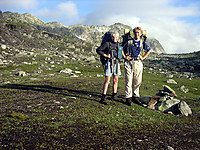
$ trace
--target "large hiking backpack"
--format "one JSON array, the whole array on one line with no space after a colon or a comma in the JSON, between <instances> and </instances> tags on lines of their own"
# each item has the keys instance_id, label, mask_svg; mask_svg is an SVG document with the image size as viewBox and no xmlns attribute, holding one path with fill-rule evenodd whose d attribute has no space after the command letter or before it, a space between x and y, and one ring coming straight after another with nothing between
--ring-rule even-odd
<instances>
[{"instance_id":1,"label":"large hiking backpack","mask_svg":"<svg viewBox=\"0 0 200 150\"><path fill-rule=\"evenodd\" d=\"M124 29L124 35L122 37L123 41L122 42L122 46L126 46L125 45L128 41L129 40L134 38L134 34L133 29ZM140 37L144 40L142 41L146 41L147 37L147 31L146 30L142 30L142 37Z\"/></svg>"},{"instance_id":2,"label":"large hiking backpack","mask_svg":"<svg viewBox=\"0 0 200 150\"><path fill-rule=\"evenodd\" d=\"M105 33L102 37L101 47L105 42L110 42L113 40L111 38L113 34L113 32L109 32L109 31ZM118 45L118 51L117 49L118 53L118 59L122 59L122 53L123 47L119 46L119 43ZM100 55L100 60L103 66L104 64L105 66L106 61L107 63L107 58L103 57L105 56Z\"/></svg>"},{"instance_id":3,"label":"large hiking backpack","mask_svg":"<svg viewBox=\"0 0 200 150\"><path fill-rule=\"evenodd\" d=\"M127 45L126 44L128 43L128 41L134 38L134 34L133 29L124 29L124 35L122 37L122 45L123 47ZM147 38L147 31L146 30L142 30L142 36L140 38L140 47L142 47L142 44L143 40L145 42ZM144 54L143 48L142 48L141 55L145 55Z\"/></svg>"},{"instance_id":4,"label":"large hiking backpack","mask_svg":"<svg viewBox=\"0 0 200 150\"><path fill-rule=\"evenodd\" d=\"M111 38L113 34L114 33L107 31L109 32L107 32L102 36L102 40L101 45L102 45L106 42L111 42L112 39Z\"/></svg>"},{"instance_id":5,"label":"large hiking backpack","mask_svg":"<svg viewBox=\"0 0 200 150\"><path fill-rule=\"evenodd\" d=\"M112 39L111 38L113 33L111 32L106 32L102 37L101 47L105 42L111 42ZM100 55L100 60L103 66L104 64L105 66L106 61L107 63L107 58L103 57L105 56Z\"/></svg>"}]
</instances>

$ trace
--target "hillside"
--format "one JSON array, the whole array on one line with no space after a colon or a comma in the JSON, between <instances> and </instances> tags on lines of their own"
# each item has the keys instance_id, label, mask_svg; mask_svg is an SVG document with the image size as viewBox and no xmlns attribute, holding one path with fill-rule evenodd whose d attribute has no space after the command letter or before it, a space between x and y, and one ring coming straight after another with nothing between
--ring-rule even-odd
<instances>
[{"instance_id":1,"label":"hillside","mask_svg":"<svg viewBox=\"0 0 200 150\"><path fill-rule=\"evenodd\" d=\"M25 23L33 26L37 28L38 30L43 31L43 30L52 33L64 36L72 37L76 37L87 42L92 44L94 46L98 46L104 33L110 30L117 30L120 34L122 37L124 30L125 29L131 29L131 27L120 23L117 23L113 25L109 26L105 26L85 25L77 25L65 26L57 22L53 22L45 23L39 18L35 17L28 13L23 14L8 12L3 12L5 13L0 12L0 19L5 20L21 23ZM157 39L148 39L147 42L151 47L153 51L154 52L159 54L162 53L166 53L162 46Z\"/></svg>"},{"instance_id":2,"label":"hillside","mask_svg":"<svg viewBox=\"0 0 200 150\"><path fill-rule=\"evenodd\" d=\"M41 26L37 26L18 21L0 20L0 125L0 149L98 149L125 150L133 149L137 150L146 149L159 149L164 150L168 149L186 150L191 149L196 150L200 149L200 140L199 136L200 132L200 86L199 82L200 72L200 52L178 55L151 53L149 58L144 60L144 65L143 82L140 89L141 95L145 100L155 95L163 89L163 85L168 85L176 92L177 96L176 98L187 103L192 110L192 114L186 116L181 113L163 112L156 109L152 110L134 103L131 107L125 103L124 93L125 81L123 63L122 59L120 64L122 73L119 79L118 96L117 100L111 102L112 88L112 80L108 90L108 99L109 105L104 105L100 103L102 88L104 80L103 70L95 50L96 45L91 42L85 41L82 33L89 32L98 27L77 25L61 29L69 33L66 35L53 34L54 26L63 26L58 23L50 23L52 31L40 30ZM14 14L19 16L12 19L23 17L25 21L28 15L31 19L33 17L29 14ZM36 17L31 23L39 22L42 26L46 23ZM96 33L100 36L100 31L107 30L107 26L101 26ZM121 24L116 24L111 27L120 28ZM176 83L168 83L171 79ZM81 34L71 34L72 32Z\"/></svg>"}]
</instances>

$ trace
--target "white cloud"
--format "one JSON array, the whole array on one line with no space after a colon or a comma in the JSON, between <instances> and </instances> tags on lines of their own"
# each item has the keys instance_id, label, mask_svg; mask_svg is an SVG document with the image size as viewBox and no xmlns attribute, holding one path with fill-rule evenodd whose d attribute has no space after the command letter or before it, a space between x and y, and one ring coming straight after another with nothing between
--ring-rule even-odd
<instances>
[{"instance_id":1,"label":"white cloud","mask_svg":"<svg viewBox=\"0 0 200 150\"><path fill-rule=\"evenodd\" d=\"M58 19L61 15L58 11L54 10L51 10L46 8L41 10L40 10L35 13L36 16L40 16L42 18L48 18L50 20L57 20L57 17Z\"/></svg>"},{"instance_id":2,"label":"white cloud","mask_svg":"<svg viewBox=\"0 0 200 150\"><path fill-rule=\"evenodd\" d=\"M101 15L96 15L93 13L91 14L90 15L85 17L86 18L81 18L80 23L86 24L97 25L111 25L115 23L121 23L131 25L129 24L139 25L140 23L140 18L135 16L128 15L122 14L108 14L107 13L106 18L102 12Z\"/></svg>"},{"instance_id":3,"label":"white cloud","mask_svg":"<svg viewBox=\"0 0 200 150\"><path fill-rule=\"evenodd\" d=\"M200 31L200 25L198 28L198 25L194 26L194 25L183 23L185 22L174 20L175 19L164 18L166 19L161 19L153 20L151 19L146 22L146 29L147 27L149 37L153 37L160 41L167 53L186 53L195 51L200 50L200 40L198 37L200 34L200 33L197 32Z\"/></svg>"},{"instance_id":4,"label":"white cloud","mask_svg":"<svg viewBox=\"0 0 200 150\"><path fill-rule=\"evenodd\" d=\"M153 37L160 41L165 50L169 53L174 53L189 52L197 50L200 50L200 41L198 37L200 36L200 24L193 25L179 20L182 17L191 17L200 15L200 5L191 4L189 5L176 6L173 0L154 0L153 2L148 0L126 0L122 2L121 0L102 0L99 4L97 9L80 20L82 24L87 24L96 25L94 24L103 25L110 25L115 23L120 22L124 24L130 25L131 27L140 26L143 28L148 30L148 36Z\"/></svg>"},{"instance_id":5,"label":"white cloud","mask_svg":"<svg viewBox=\"0 0 200 150\"><path fill-rule=\"evenodd\" d=\"M76 3L71 2L73 1L67 1L69 2L62 3L58 5L59 12L60 10L63 15L67 16L67 18L73 18L77 16L78 14L78 10L75 4Z\"/></svg>"},{"instance_id":6,"label":"white cloud","mask_svg":"<svg viewBox=\"0 0 200 150\"><path fill-rule=\"evenodd\" d=\"M32 9L36 8L37 4L37 0L1 0L0 3L1 8L4 9Z\"/></svg>"},{"instance_id":7,"label":"white cloud","mask_svg":"<svg viewBox=\"0 0 200 150\"><path fill-rule=\"evenodd\" d=\"M69 1L64 3L60 3L56 5L55 5L51 8L45 8L41 9L34 13L34 15L35 15L43 19L44 20L51 22L52 21L57 21L62 23L63 24L69 24L71 23L77 18L78 14L78 10L76 6L72 1Z\"/></svg>"}]
</instances>

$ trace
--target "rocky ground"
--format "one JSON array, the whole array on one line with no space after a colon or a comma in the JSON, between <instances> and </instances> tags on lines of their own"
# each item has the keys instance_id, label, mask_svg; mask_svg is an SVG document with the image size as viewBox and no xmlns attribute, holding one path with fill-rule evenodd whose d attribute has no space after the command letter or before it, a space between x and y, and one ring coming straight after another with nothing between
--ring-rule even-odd
<instances>
[{"instance_id":1,"label":"rocky ground","mask_svg":"<svg viewBox=\"0 0 200 150\"><path fill-rule=\"evenodd\" d=\"M0 121L1 125L0 130L0 145L1 149L128 149L157 149L170 150L174 149L179 150L196 150L200 148L200 141L199 136L200 132L199 119L199 103L196 99L185 98L192 109L193 115L188 116L163 114L162 112L151 110L135 104L131 107L126 105L123 96L123 77L119 85L119 97L117 101L112 101L108 100L109 104L106 106L99 103L101 94L99 90L103 82L103 78L98 78L94 77L88 78L67 78L55 77L51 79L47 79L21 82L13 84L5 84L0 86L0 101L1 105L0 114ZM157 77L153 79L155 83L153 90L156 90L159 85L157 82L163 78ZM152 86L146 85L141 88L141 91L150 90ZM110 89L109 98L111 93Z\"/></svg>"},{"instance_id":2,"label":"rocky ground","mask_svg":"<svg viewBox=\"0 0 200 150\"><path fill-rule=\"evenodd\" d=\"M155 110L151 110L135 104L130 107L125 104L124 95L124 79L123 60L121 61L122 71L122 76L120 77L118 93L119 97L117 101L109 101L108 107L99 103L100 99L102 86L104 78L101 64L99 62L99 56L94 52L95 48L90 44L75 38L63 37L51 33L38 31L31 27L30 28L21 24L15 24L3 21L1 22L0 61L0 121L1 125L0 130L0 149L178 149L182 150L195 149L200 149L200 144L199 133L200 135L199 116L200 112L199 107L200 89L199 85L200 65L199 52L183 55L151 54L149 58L144 61L144 80L141 89L141 96L153 96L161 89L163 84L170 85L177 93L179 99L186 101L192 110L192 115L188 116L167 114ZM112 91L110 87L108 93L110 99Z\"/></svg>"},{"instance_id":3,"label":"rocky ground","mask_svg":"<svg viewBox=\"0 0 200 150\"><path fill-rule=\"evenodd\" d=\"M130 107L125 104L124 95L124 73L122 68L122 75L119 85L119 97L118 101L109 101L109 105L105 106L99 103L101 94L100 90L104 80L101 66L99 61L91 51L87 52L92 56L89 57L84 54L80 57L77 53L76 47L71 50L58 51L43 49L31 49L11 47L7 45L1 47L1 68L0 92L1 114L0 119L1 125L0 141L1 149L86 149L181 149L199 149L199 135L200 131L199 120L199 75L197 69L192 72L171 71L173 65L169 68L170 64L175 62L168 55L162 58L152 55L149 59L144 62L145 66L145 74L143 84L141 88L142 95L150 95L155 94L161 88L163 84L168 84L176 90L180 99L186 101L191 108L193 113L191 116L171 115L141 107L135 104ZM186 88L186 91L178 90L183 84ZM173 79L176 83L165 83L169 79ZM190 58L189 61L183 63L191 63ZM108 94L111 95L111 87ZM180 58L184 60L189 58Z\"/></svg>"}]
</instances>

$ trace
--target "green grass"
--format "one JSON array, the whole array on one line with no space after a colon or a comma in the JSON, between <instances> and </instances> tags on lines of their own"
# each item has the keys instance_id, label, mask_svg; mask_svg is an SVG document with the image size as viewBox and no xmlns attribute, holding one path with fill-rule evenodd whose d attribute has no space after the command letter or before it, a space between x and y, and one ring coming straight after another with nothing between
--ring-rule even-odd
<instances>
[{"instance_id":1,"label":"green grass","mask_svg":"<svg viewBox=\"0 0 200 150\"><path fill-rule=\"evenodd\" d=\"M1 105L0 114L0 143L2 149L132 149L137 149L141 148L146 149L162 149L163 146L167 146L170 141L166 136L172 136L174 139L173 148L188 147L192 145L198 145L200 141L199 138L195 139L199 132L198 128L199 124L199 91L200 87L198 83L199 79L190 80L182 78L173 78L179 83L176 85L166 83L167 78L162 75L144 73L143 78L143 83L140 90L142 96L153 96L161 89L163 89L162 85L167 84L175 90L179 98L187 102L190 106L194 115L187 117L179 115L173 115L165 114L161 112L148 109L135 104L130 107L125 104L124 94L124 71L122 76L119 80L119 85L118 94L121 98L117 101L109 101L109 105L103 105L99 103L103 85L104 77L96 78L95 74L103 74L102 68L94 67L100 64L86 65L76 64L76 66L69 62L65 67L80 71L87 77L71 78L63 74L57 74L51 77L41 78L35 81L29 81L24 78L19 82L3 85L0 86L0 101ZM188 93L183 93L177 89L181 84L190 89ZM195 137L188 137L184 139L185 145L180 142L184 136L182 133L188 134L192 133ZM109 97L112 94L111 81L108 93ZM51 71L55 73L59 70L57 69ZM26 70L32 69L21 66ZM190 129L194 127L197 131ZM142 139L142 143L137 141ZM51 73L47 71L46 74Z\"/></svg>"}]
</instances>

